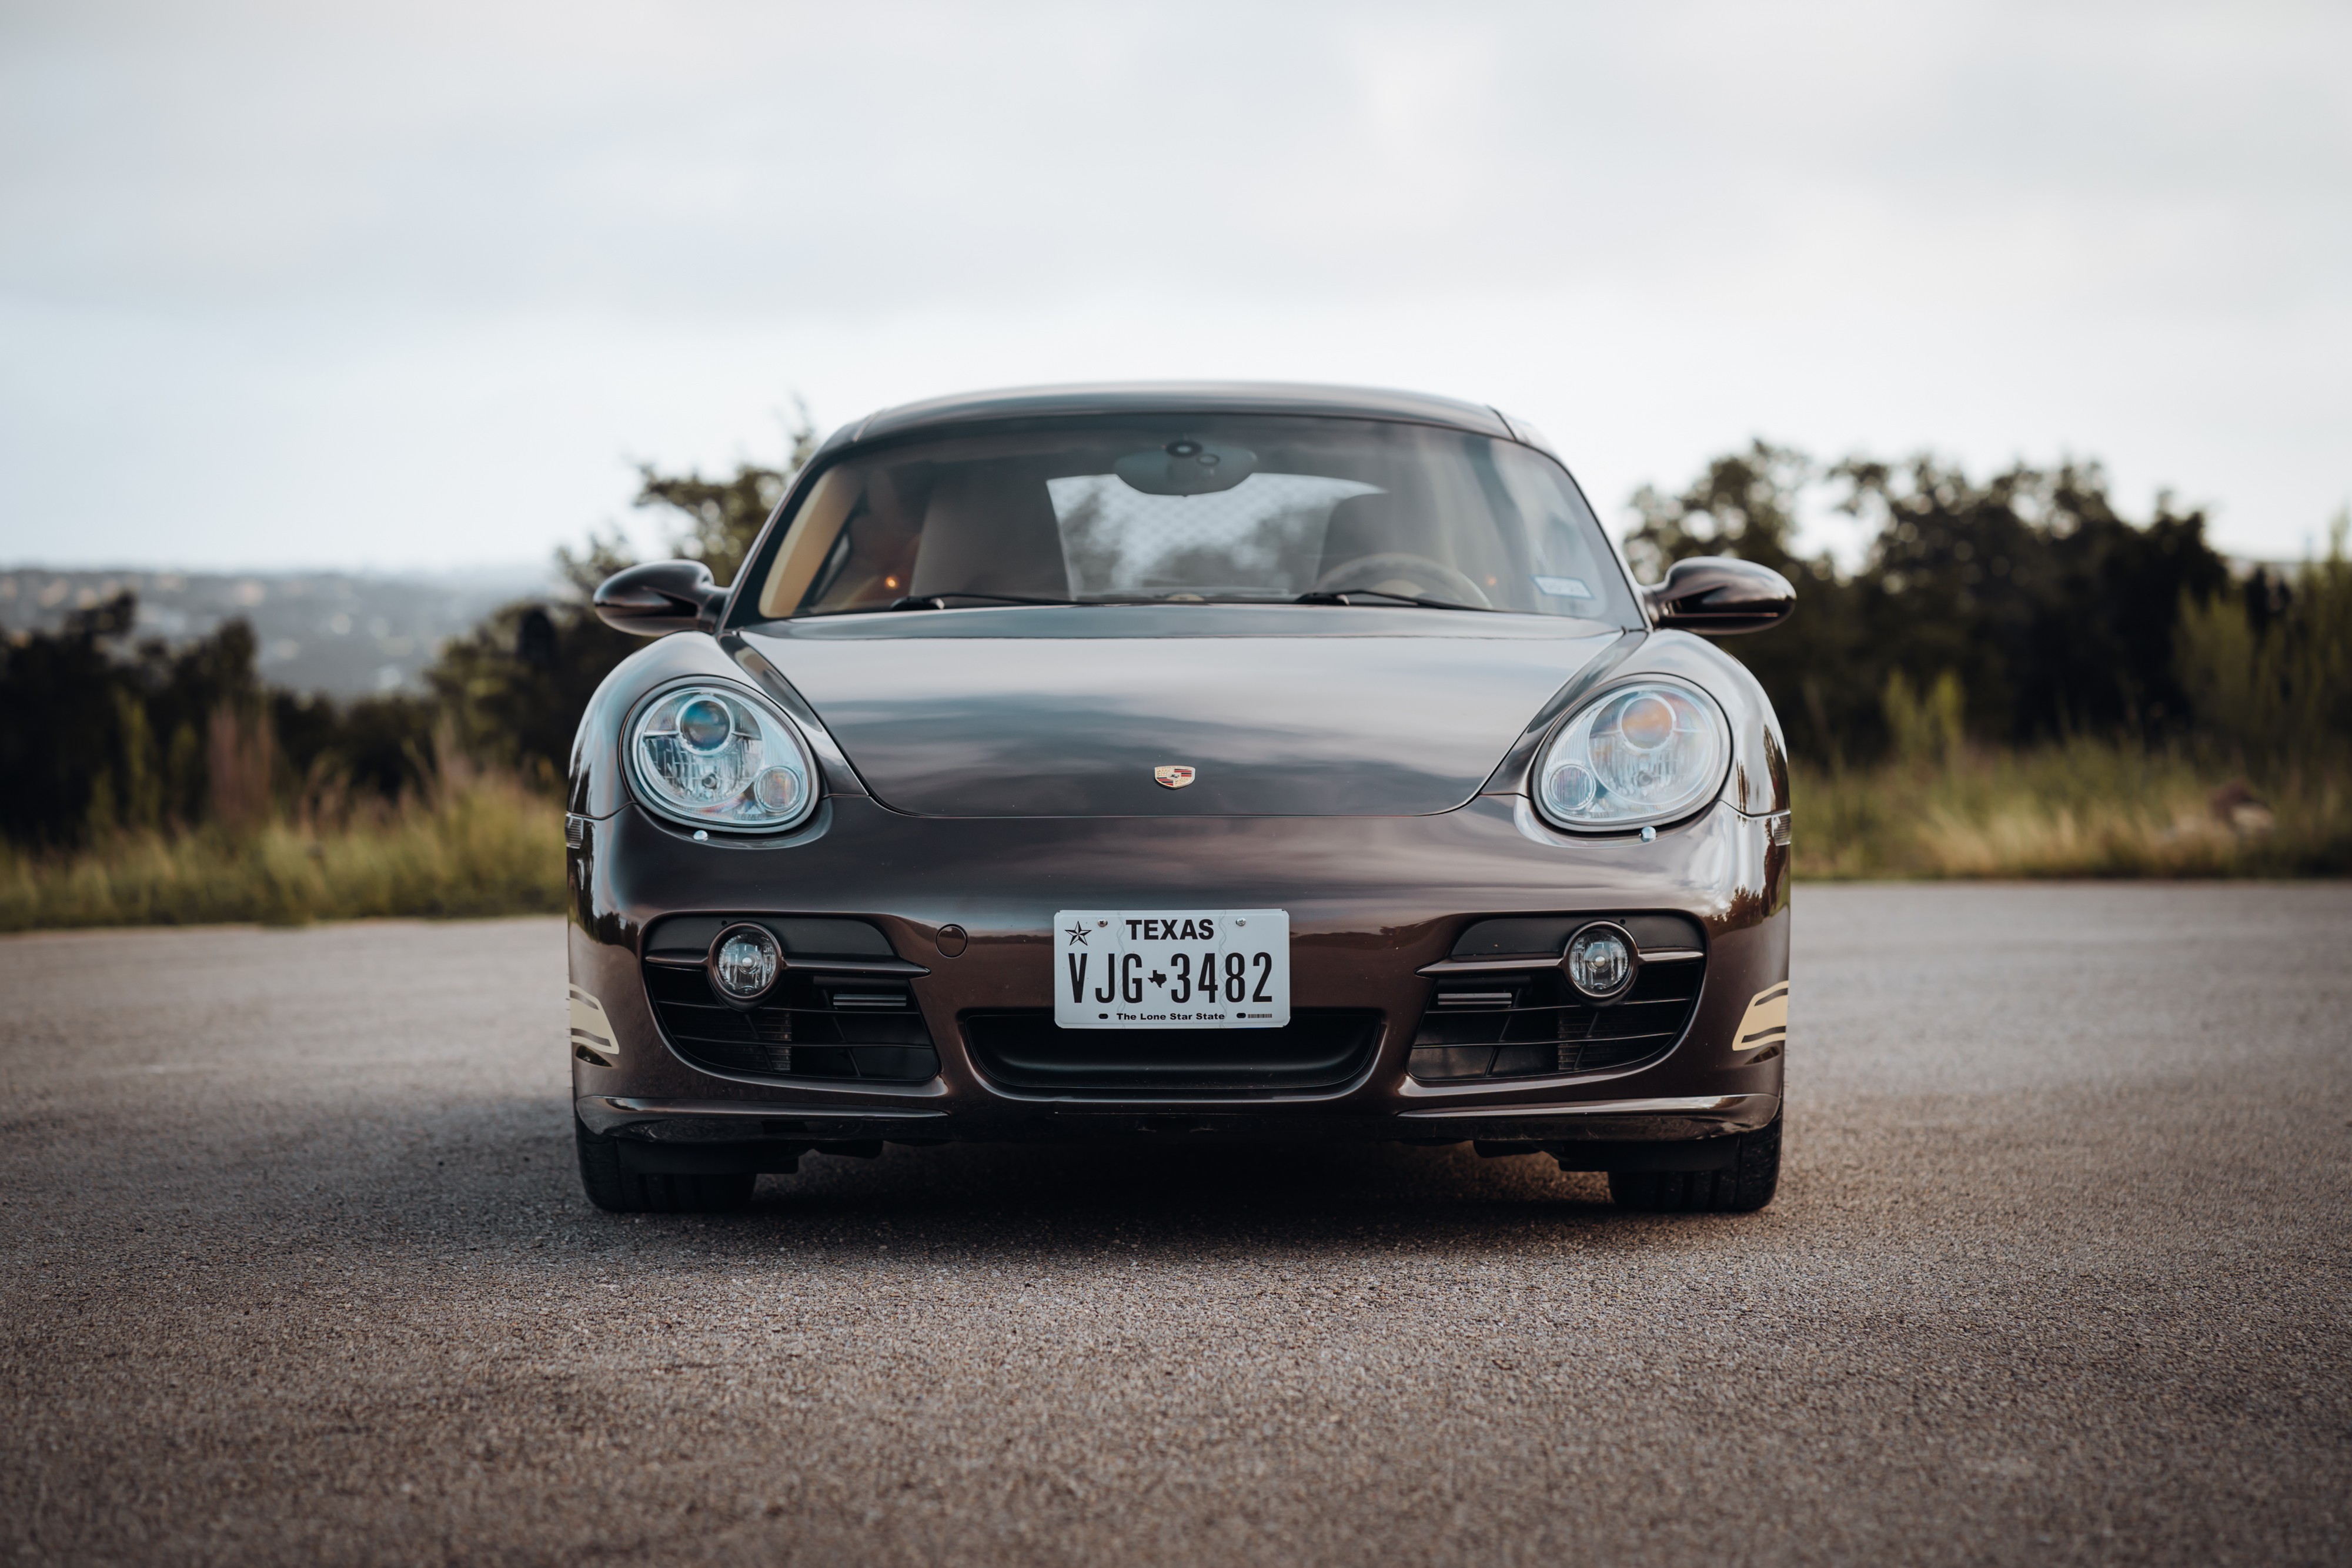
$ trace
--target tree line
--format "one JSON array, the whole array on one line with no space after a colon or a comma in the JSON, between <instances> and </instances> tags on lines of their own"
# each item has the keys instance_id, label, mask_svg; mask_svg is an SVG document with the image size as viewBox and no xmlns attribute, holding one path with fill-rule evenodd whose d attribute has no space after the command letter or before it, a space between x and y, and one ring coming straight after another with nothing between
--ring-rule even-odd
<instances>
[{"instance_id":1,"label":"tree line","mask_svg":"<svg viewBox=\"0 0 2352 1568\"><path fill-rule=\"evenodd\" d=\"M1860 456L1824 465L1790 448L1761 443L1711 461L1687 488L1671 495L1645 486L1633 500L1640 522L1625 543L1637 573L1651 575L1686 555L1731 554L1772 567L1798 584L1799 612L1780 627L1728 644L1773 695L1795 756L1826 766L1864 763L1914 748L1921 726L1984 743L2024 746L2077 736L2209 746L2245 767L2288 765L2338 758L2352 727L2352 595L2339 517L2327 558L2286 572L2263 566L2239 578L2206 538L2206 516L2160 497L2143 521L2123 515L2096 464L2016 465L1981 480L1929 455L1896 465ZM1864 522L1869 540L1854 570L1795 547L1801 508L1811 500Z\"/></svg>"},{"instance_id":2,"label":"tree line","mask_svg":"<svg viewBox=\"0 0 2352 1568\"><path fill-rule=\"evenodd\" d=\"M1799 584L1799 612L1779 629L1724 644L1753 668L1774 699L1799 761L1839 768L1979 745L2026 746L2078 736L2200 748L2233 770L2338 766L2352 735L2352 575L2339 518L2325 559L2237 576L2206 538L2206 517L2160 498L2145 519L2123 515L2096 465L2016 465L1981 479L1928 455L1893 465L1858 456L1829 465L1760 441L1709 462L1685 489L1638 491L1626 555L1645 580L1688 555L1731 554L1772 567ZM591 537L583 550L558 552L567 594L509 605L441 650L423 691L339 702L267 690L256 676L252 629L236 621L179 650L135 637L136 602L127 594L0 647L0 835L21 846L75 847L121 831L236 831L277 810L329 814L428 792L451 758L503 768L553 789L563 777L577 718L604 674L641 643L602 624L586 604L594 584L630 561L617 536ZM643 471L635 502L670 518L672 549L729 580L814 441L804 421L786 461L709 479ZM1832 507L1864 522L1870 540L1854 568L1798 549L1799 519L1808 505Z\"/></svg>"},{"instance_id":3,"label":"tree line","mask_svg":"<svg viewBox=\"0 0 2352 1568\"><path fill-rule=\"evenodd\" d=\"M587 605L595 584L633 561L617 535L591 536L582 550L559 550L556 566L568 591L553 600L512 602L440 650L423 691L341 701L268 689L257 676L255 632L240 619L179 648L136 635L137 601L130 591L69 616L60 630L0 640L0 838L25 848L76 849L121 831L245 831L275 810L330 818L429 793L452 759L506 768L552 789L562 782L578 718L603 676L643 642L605 626ZM673 553L703 560L728 581L816 439L804 419L781 467L748 464L719 480L642 470L635 504L668 517Z\"/></svg>"}]
</instances>

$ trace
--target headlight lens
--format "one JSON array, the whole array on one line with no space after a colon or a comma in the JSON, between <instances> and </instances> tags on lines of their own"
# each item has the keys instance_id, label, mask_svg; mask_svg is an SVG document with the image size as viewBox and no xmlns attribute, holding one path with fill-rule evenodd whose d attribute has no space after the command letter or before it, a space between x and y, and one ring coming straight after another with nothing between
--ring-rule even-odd
<instances>
[{"instance_id":1,"label":"headlight lens","mask_svg":"<svg viewBox=\"0 0 2352 1568\"><path fill-rule=\"evenodd\" d=\"M631 728L627 750L631 772L643 801L665 816L693 826L742 831L775 831L798 824L814 806L814 767L793 725L765 702L743 688L699 684L664 692L644 709Z\"/></svg>"},{"instance_id":2,"label":"headlight lens","mask_svg":"<svg viewBox=\"0 0 2352 1568\"><path fill-rule=\"evenodd\" d=\"M1720 788L1731 748L1728 726L1716 702L1694 686L1654 678L1610 689L1577 713L1559 732L1538 761L1534 794L1543 816L1567 828L1625 828L1660 821L1685 815L1711 798Z\"/></svg>"}]
</instances>

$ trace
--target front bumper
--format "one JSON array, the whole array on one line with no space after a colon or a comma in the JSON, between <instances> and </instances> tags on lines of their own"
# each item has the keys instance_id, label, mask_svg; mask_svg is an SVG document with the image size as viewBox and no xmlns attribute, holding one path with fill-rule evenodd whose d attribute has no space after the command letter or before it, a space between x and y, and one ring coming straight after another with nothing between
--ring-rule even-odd
<instances>
[{"instance_id":1,"label":"front bumper","mask_svg":"<svg viewBox=\"0 0 2352 1568\"><path fill-rule=\"evenodd\" d=\"M1623 1169L1650 1145L1729 1143L1778 1114L1784 1062L1779 1042L1742 1045L1741 1028L1758 999L1788 979L1788 851L1769 822L1720 805L1655 838L1572 839L1544 827L1519 795L1495 794L1436 817L949 819L904 817L856 795L830 799L810 826L780 845L697 843L632 808L584 824L572 857L572 982L598 1009L611 1051L574 1057L574 1101L584 1125L635 1145L644 1168L787 1168L794 1149L905 1142L1159 1135L1535 1145ZM1050 1007L1050 920L1062 907L1262 907L1291 913L1293 1009L1370 1009L1381 1019L1378 1042L1349 1082L1309 1092L1024 1092L991 1080L966 1042L967 1014ZM641 962L646 928L664 916L691 914L848 916L870 922L916 972L905 977L939 1054L939 1075L918 1084L782 1080L699 1066L669 1047L656 1024ZM1639 913L1687 915L1705 932L1706 975L1684 1035L1662 1055L1622 1071L1435 1082L1412 1077L1407 1060L1435 983L1426 975L1473 922L1502 915ZM951 925L969 934L953 956L938 938Z\"/></svg>"}]
</instances>

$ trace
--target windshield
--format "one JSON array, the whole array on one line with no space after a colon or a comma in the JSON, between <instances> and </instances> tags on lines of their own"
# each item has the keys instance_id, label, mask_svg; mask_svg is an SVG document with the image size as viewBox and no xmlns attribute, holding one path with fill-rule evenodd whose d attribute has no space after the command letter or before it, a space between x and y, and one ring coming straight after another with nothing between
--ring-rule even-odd
<instances>
[{"instance_id":1,"label":"windshield","mask_svg":"<svg viewBox=\"0 0 2352 1568\"><path fill-rule=\"evenodd\" d=\"M759 571L756 602L763 618L1009 602L1262 601L1397 604L1549 614L1639 625L1629 590L1594 517L1564 469L1517 443L1412 423L1271 415L1067 420L1000 434L891 446L835 465L808 491Z\"/></svg>"}]
</instances>

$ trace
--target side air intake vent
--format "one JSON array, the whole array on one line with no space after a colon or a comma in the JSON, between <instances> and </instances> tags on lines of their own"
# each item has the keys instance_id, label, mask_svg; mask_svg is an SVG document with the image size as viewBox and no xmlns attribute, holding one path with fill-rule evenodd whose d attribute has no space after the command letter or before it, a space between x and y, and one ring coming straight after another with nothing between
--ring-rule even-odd
<instances>
[{"instance_id":1,"label":"side air intake vent","mask_svg":"<svg viewBox=\"0 0 2352 1568\"><path fill-rule=\"evenodd\" d=\"M654 1015L670 1046L690 1062L722 1071L791 1078L920 1082L938 1075L938 1054L908 980L928 971L896 957L880 932L860 921L746 917L778 936L785 950L785 970L754 1007L730 1006L712 988L705 967L709 942L739 917L676 917L655 927L646 943L644 972Z\"/></svg>"},{"instance_id":2,"label":"side air intake vent","mask_svg":"<svg viewBox=\"0 0 2352 1568\"><path fill-rule=\"evenodd\" d=\"M1411 1075L1424 1082L1590 1073L1628 1068L1662 1055L1681 1038L1694 1011L1705 974L1704 936L1696 922L1681 915L1589 915L1499 918L1475 923L1458 940L1449 958L1423 971L1435 981L1408 1060ZM1608 919L1635 936L1642 960L1632 987L1621 997L1599 1005L1577 992L1559 967L1559 956L1574 932L1595 919Z\"/></svg>"}]
</instances>

